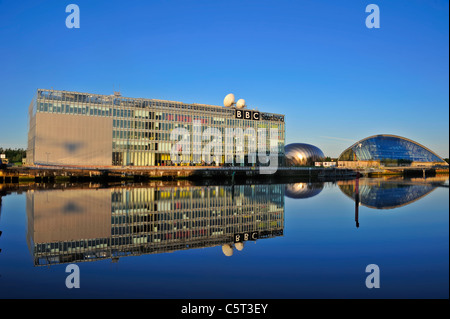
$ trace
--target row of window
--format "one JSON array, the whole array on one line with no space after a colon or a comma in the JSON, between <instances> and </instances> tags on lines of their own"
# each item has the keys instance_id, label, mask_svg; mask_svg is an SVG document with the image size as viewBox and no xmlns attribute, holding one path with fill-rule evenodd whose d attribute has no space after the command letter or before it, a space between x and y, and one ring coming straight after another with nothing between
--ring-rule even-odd
<instances>
[{"instance_id":1,"label":"row of window","mask_svg":"<svg viewBox=\"0 0 450 319\"><path fill-rule=\"evenodd\" d=\"M162 189L148 188L123 191L118 190L111 193L111 199L113 203L124 203L131 204L141 198L147 204L148 199L151 198L154 200L175 199L184 199L188 200L195 199L207 199L212 197L223 198L227 198L231 200L231 186L227 189L220 187L211 187L209 188ZM233 189L234 198L242 196L248 197L249 200L257 197L266 198L271 195L284 195L284 185L255 185L251 186L237 185Z\"/></svg>"},{"instance_id":2,"label":"row of window","mask_svg":"<svg viewBox=\"0 0 450 319\"><path fill-rule=\"evenodd\" d=\"M140 222L175 221L179 220L203 218L229 217L231 216L237 220L246 219L256 216L261 220L266 220L279 219L280 217L272 214L265 210L263 206L255 207L255 205L249 204L246 206L223 208L223 203L207 203L199 201L190 203L186 202L176 202L178 203L168 202L155 204L154 210L159 212L168 211L164 213L150 213L130 214L130 209L129 207L125 210L126 214L121 213L117 214L113 214L117 211L125 212L119 207L112 208L113 213L111 219L112 224L133 223ZM206 208L211 209L217 209L212 211L206 210L201 210ZM277 209L283 209L282 206L278 206ZM189 210L184 212L174 210Z\"/></svg>"},{"instance_id":3,"label":"row of window","mask_svg":"<svg viewBox=\"0 0 450 319\"><path fill-rule=\"evenodd\" d=\"M227 118L210 116L186 114L182 114L128 109L121 108L119 109L107 106L92 105L68 103L50 103L43 100L38 100L36 103L36 107L37 111L42 112L57 113L77 115L106 116L110 116L122 118L132 118L153 120L172 121L183 123L193 123L194 121L198 121L202 124L211 125L237 125L239 121L245 121L245 125L249 125L255 121L234 119L234 112L228 112L223 115L228 115ZM273 122L274 121L279 121L280 116L263 113L262 120ZM206 110L212 113L210 114L220 113L221 108L215 108L212 110Z\"/></svg>"},{"instance_id":4,"label":"row of window","mask_svg":"<svg viewBox=\"0 0 450 319\"><path fill-rule=\"evenodd\" d=\"M39 253L55 251L61 251L59 252L67 251L73 249L87 249L102 248L106 248L109 244L109 238L96 238L98 239L93 239L79 240L70 242L50 243L43 243L35 244L35 250Z\"/></svg>"},{"instance_id":5,"label":"row of window","mask_svg":"<svg viewBox=\"0 0 450 319\"><path fill-rule=\"evenodd\" d=\"M139 131L117 130L112 130L112 139L139 140L144 140L166 141L171 143L175 143L175 139L171 139L171 133L158 132L152 131ZM235 136L230 135L226 135L223 139L223 143L228 144L232 147L232 144L241 144L233 142L238 140ZM192 142L205 143L209 142L211 139L204 139L203 136L197 135L192 135ZM243 144L241 145L247 145L255 140L248 137L244 137L245 138L240 140ZM279 145L284 147L284 138L279 133L276 141L277 141ZM261 145L270 145L270 135L266 135L266 142ZM180 139L175 134L176 140L177 142ZM258 147L255 143L254 148ZM129 144L135 144L134 142Z\"/></svg>"},{"instance_id":6,"label":"row of window","mask_svg":"<svg viewBox=\"0 0 450 319\"><path fill-rule=\"evenodd\" d=\"M234 111L224 108L219 108L216 106L207 106L195 104L175 103L176 102L167 101L144 99L139 99L127 98L119 96L112 96L76 93L59 91L38 90L37 98L41 100L50 101L72 102L82 104L93 104L112 105L137 108L147 108L151 107L160 108L168 108L204 111L212 111L225 114L230 114Z\"/></svg>"},{"instance_id":7,"label":"row of window","mask_svg":"<svg viewBox=\"0 0 450 319\"><path fill-rule=\"evenodd\" d=\"M140 233L145 233L150 240L152 235L157 232L164 232L168 235L173 232L181 231L185 232L185 237L192 237L189 235L199 230L195 228L203 228L204 233L209 233L210 235L218 231L222 234L233 234L241 231L261 229L278 228L282 226L282 221L278 220L273 220L269 222L261 222L254 220L249 220L244 223L233 220L228 218L228 220L236 224L227 224L227 219L218 218L219 219L186 221L172 221L169 223L162 222L157 224L129 225L117 226L111 227L111 235L114 236L128 235ZM174 239L169 236L164 239Z\"/></svg>"},{"instance_id":8,"label":"row of window","mask_svg":"<svg viewBox=\"0 0 450 319\"><path fill-rule=\"evenodd\" d=\"M113 128L129 129L134 130L160 130L164 131L169 132L176 128L185 128L188 132L192 130L192 125L182 125L171 123L146 122L136 121L129 121L125 120L113 119ZM229 131L227 127L216 127L221 134L232 138L236 135L238 135L235 130ZM243 130L242 133L243 136L251 136L252 133L255 136L259 134L256 130L252 130L249 132ZM284 131L284 127L280 127L279 129L283 129L278 131L278 138L284 139ZM271 136L270 132L266 132L266 136L269 137ZM194 134L194 137L202 134L201 130L198 134ZM260 126L259 126L259 128L265 128Z\"/></svg>"},{"instance_id":9,"label":"row of window","mask_svg":"<svg viewBox=\"0 0 450 319\"><path fill-rule=\"evenodd\" d=\"M65 114L80 115L103 116L110 116L111 112L111 109L106 107L100 107L76 106L67 104L55 105L51 103L45 103L39 102L37 107L37 111L42 112L56 113Z\"/></svg>"}]
</instances>

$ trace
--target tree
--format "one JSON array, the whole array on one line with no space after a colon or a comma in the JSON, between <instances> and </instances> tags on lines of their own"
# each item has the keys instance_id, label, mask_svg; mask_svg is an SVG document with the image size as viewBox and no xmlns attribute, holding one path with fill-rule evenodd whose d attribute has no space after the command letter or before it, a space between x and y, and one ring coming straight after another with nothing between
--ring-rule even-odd
<instances>
[{"instance_id":1,"label":"tree","mask_svg":"<svg viewBox=\"0 0 450 319\"><path fill-rule=\"evenodd\" d=\"M6 158L8 159L10 163L21 162L22 162L22 159L26 157L26 150L20 148L16 149L7 148L5 149L1 147L0 148L0 154L5 154Z\"/></svg>"}]
</instances>

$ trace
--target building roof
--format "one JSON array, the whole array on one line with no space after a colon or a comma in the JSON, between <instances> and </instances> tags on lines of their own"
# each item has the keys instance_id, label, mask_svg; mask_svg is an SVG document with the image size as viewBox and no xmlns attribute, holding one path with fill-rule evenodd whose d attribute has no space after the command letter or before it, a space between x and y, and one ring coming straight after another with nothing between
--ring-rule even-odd
<instances>
[{"instance_id":1,"label":"building roof","mask_svg":"<svg viewBox=\"0 0 450 319\"><path fill-rule=\"evenodd\" d=\"M88 97L90 99L98 99L102 102L112 103L115 101L120 101L125 103L125 106L134 106L134 103L138 103L143 101L147 102L158 103L162 103L173 106L176 105L180 107L183 106L189 107L189 108L194 106L201 107L211 110L222 110L228 112L234 112L234 108L230 107L225 107L216 105L197 103L186 103L178 101L164 100L158 99L140 98L136 98L123 96L118 92L114 92L114 94L109 95L92 93L71 91L62 90L44 89L38 89L37 91L39 97L39 92L45 92L50 95L46 97L56 99L62 95L75 97L79 95ZM284 116L283 114L264 112L260 113L282 118L284 121Z\"/></svg>"}]
</instances>

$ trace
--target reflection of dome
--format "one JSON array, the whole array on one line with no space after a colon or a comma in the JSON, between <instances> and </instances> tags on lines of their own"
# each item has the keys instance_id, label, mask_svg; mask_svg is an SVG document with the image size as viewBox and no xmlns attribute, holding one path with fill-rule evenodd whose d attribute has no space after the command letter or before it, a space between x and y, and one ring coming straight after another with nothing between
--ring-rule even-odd
<instances>
[{"instance_id":1,"label":"reflection of dome","mask_svg":"<svg viewBox=\"0 0 450 319\"><path fill-rule=\"evenodd\" d=\"M233 255L233 249L231 245L229 244L225 244L222 246L222 250L224 254L224 255L228 257Z\"/></svg>"},{"instance_id":2,"label":"reflection of dome","mask_svg":"<svg viewBox=\"0 0 450 319\"><path fill-rule=\"evenodd\" d=\"M320 193L323 188L323 183L296 183L294 184L286 184L285 195L286 196L290 198L297 198L295 199L303 198L307 198L315 196Z\"/></svg>"},{"instance_id":3,"label":"reflection of dome","mask_svg":"<svg viewBox=\"0 0 450 319\"><path fill-rule=\"evenodd\" d=\"M310 165L314 165L314 161L319 161L325 158L324 153L320 149L315 146L309 144L299 143L293 143L285 146L286 167L287 166Z\"/></svg>"},{"instance_id":4,"label":"reflection of dome","mask_svg":"<svg viewBox=\"0 0 450 319\"><path fill-rule=\"evenodd\" d=\"M235 247L238 251L242 251L244 247L244 243L243 242L239 242L235 244Z\"/></svg>"},{"instance_id":5,"label":"reflection of dome","mask_svg":"<svg viewBox=\"0 0 450 319\"><path fill-rule=\"evenodd\" d=\"M361 185L359 185L359 199L361 204L367 207L377 209L392 209L407 205L425 196L435 189L435 186L429 185L412 184L410 185L402 183L388 182L383 183L375 182L371 183L362 181ZM351 198L355 199L355 181L338 184L341 191Z\"/></svg>"}]
</instances>

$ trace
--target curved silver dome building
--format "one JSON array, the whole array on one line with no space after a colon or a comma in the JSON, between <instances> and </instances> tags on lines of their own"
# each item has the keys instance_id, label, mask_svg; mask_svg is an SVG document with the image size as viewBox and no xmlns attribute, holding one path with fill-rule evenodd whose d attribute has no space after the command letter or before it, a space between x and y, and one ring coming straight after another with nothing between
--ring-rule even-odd
<instances>
[{"instance_id":1,"label":"curved silver dome building","mask_svg":"<svg viewBox=\"0 0 450 319\"><path fill-rule=\"evenodd\" d=\"M293 143L285 146L285 150L286 166L295 166L308 165L313 166L315 161L319 161L325 159L324 153L317 147L313 145L302 143Z\"/></svg>"},{"instance_id":2,"label":"curved silver dome building","mask_svg":"<svg viewBox=\"0 0 450 319\"><path fill-rule=\"evenodd\" d=\"M345 150L339 157L339 166L377 166L381 165L390 166L413 165L448 165L440 156L424 146L412 140L400 136L385 134L381 134L368 137L357 142Z\"/></svg>"}]
</instances>

